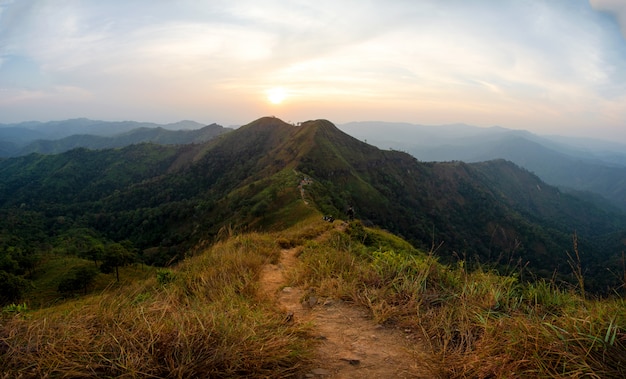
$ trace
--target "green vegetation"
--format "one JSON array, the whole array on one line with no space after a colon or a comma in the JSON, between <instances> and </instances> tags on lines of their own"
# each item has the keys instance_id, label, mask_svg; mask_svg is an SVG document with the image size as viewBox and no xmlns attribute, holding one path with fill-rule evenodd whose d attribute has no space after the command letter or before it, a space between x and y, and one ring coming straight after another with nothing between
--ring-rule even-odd
<instances>
[{"instance_id":1,"label":"green vegetation","mask_svg":"<svg viewBox=\"0 0 626 379\"><path fill-rule=\"evenodd\" d=\"M585 288L589 293L608 295L623 284L621 265L626 217L623 213L607 211L542 183L536 176L504 160L465 165L461 162L425 163L399 151L383 151L352 138L324 120L308 121L297 127L268 116L202 144L175 146L140 144L117 149L97 151L78 149L54 156L31 155L2 161L0 174L0 270L30 280L43 256L51 251L87 258L108 271L134 260L162 267L186 258L197 244L208 244L216 240L225 225L237 231L270 231L284 229L309 216L314 209L343 220L347 208L352 205L363 223L392 231L423 250L433 249L441 261L450 265L463 258L467 265L488 267L504 274L522 271L520 280L555 277L561 282L578 283L567 262L573 233L577 234L581 268L585 273ZM115 244L129 244L133 258L112 258ZM301 191L297 185L307 177L307 183Z\"/></svg>"},{"instance_id":2,"label":"green vegetation","mask_svg":"<svg viewBox=\"0 0 626 379\"><path fill-rule=\"evenodd\" d=\"M623 302L626 216L590 204L545 185L532 174L502 160L471 165L459 162L421 163L404 153L379 150L341 133L327 120L307 121L297 128L274 118L263 118L205 144L167 147L145 144L98 152L79 149L55 156L34 155L1 161L0 170L0 338L0 377L298 377L304 373L316 343L304 326L288 325L272 298L258 292L261 267L278 261L281 249L297 249L300 263L289 275L291 285L315 289L320 296L338 298L367 308L376 322L409 331L426 344L415 351L418 359L440 377L583 377L625 377L626 311ZM347 206L355 206L357 221L344 223ZM337 221L324 222L321 215L332 215Z\"/></svg>"},{"instance_id":3,"label":"green vegetation","mask_svg":"<svg viewBox=\"0 0 626 379\"><path fill-rule=\"evenodd\" d=\"M399 328L414 335L416 364L425 365L439 377L457 378L554 377L624 377L626 373L626 308L622 299L604 300L586 300L574 291L564 291L551 282L522 283L515 276L502 276L481 269L469 270L465 264L443 265L431 254L418 251L399 238L384 231L365 227L358 222L351 223L345 231L318 218L311 218L277 233L247 233L233 235L171 268L152 273L152 277L41 310L18 309L15 305L5 309L0 327L0 364L5 376L52 377L298 377L311 370L308 365L318 340L308 332L308 326L286 323L273 298L260 292L258 281L263 265L277 262L282 247L298 248L298 264L289 277L293 286L314 287L319 296L339 299L368 308L373 319L386 327Z\"/></svg>"},{"instance_id":4,"label":"green vegetation","mask_svg":"<svg viewBox=\"0 0 626 379\"><path fill-rule=\"evenodd\" d=\"M69 275L61 280L58 287L58 291L65 294L71 294L80 290L85 295L87 294L88 290L93 284L98 273L94 267L90 266L81 266L73 269Z\"/></svg>"}]
</instances>

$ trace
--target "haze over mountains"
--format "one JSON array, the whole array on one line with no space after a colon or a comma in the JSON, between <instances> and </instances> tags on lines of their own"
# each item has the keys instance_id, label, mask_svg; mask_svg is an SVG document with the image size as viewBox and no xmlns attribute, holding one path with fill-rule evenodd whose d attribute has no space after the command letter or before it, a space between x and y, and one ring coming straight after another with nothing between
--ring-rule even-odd
<instances>
[{"instance_id":1,"label":"haze over mountains","mask_svg":"<svg viewBox=\"0 0 626 379\"><path fill-rule=\"evenodd\" d=\"M32 153L55 154L79 147L94 149L120 147L143 142L151 142L163 144L179 144L203 142L230 130L215 124L206 126L197 122L186 120L168 124L159 124L133 121L111 122L82 118L61 121L39 122L26 122L14 124L0 124L0 157L18 156Z\"/></svg>"},{"instance_id":2,"label":"haze over mountains","mask_svg":"<svg viewBox=\"0 0 626 379\"><path fill-rule=\"evenodd\" d=\"M480 162L495 159L506 159L537 174L546 183L557 186L565 190L583 191L601 195L622 209L626 209L626 146L607 141L570 138L559 136L539 136L526 131L505 129L500 127L482 128L461 124L437 126L428 126L400 123L370 122L355 122L339 126L342 130L358 138L381 148L405 151L423 161L449 161Z\"/></svg>"}]
</instances>

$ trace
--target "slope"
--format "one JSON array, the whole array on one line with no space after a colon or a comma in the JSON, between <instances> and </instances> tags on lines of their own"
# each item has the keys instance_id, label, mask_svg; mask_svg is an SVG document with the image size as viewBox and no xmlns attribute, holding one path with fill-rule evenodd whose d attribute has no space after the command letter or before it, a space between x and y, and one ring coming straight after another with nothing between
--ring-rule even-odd
<instances>
[{"instance_id":1,"label":"slope","mask_svg":"<svg viewBox=\"0 0 626 379\"><path fill-rule=\"evenodd\" d=\"M599 281L589 284L597 289L609 285L605 275L600 274L608 257L616 257L619 252L605 243L606 236L624 229L624 214L598 209L592 204L548 186L536 176L506 161L495 161L479 164L451 163L420 163L407 154L395 151L382 151L352 138L325 123L319 128L320 141L300 166L300 170L321 181L320 194L316 199L320 207L326 211L342 212L350 205L356 206L360 219L387 228L405 237L421 248L430 249L439 246L437 253L448 263L457 259L469 259L512 269L526 264L533 272L548 276L556 271L565 274L570 271L566 251L572 251L572 233L578 233L584 253L583 262Z\"/></svg>"},{"instance_id":2,"label":"slope","mask_svg":"<svg viewBox=\"0 0 626 379\"><path fill-rule=\"evenodd\" d=\"M535 173L548 184L578 191L588 191L603 196L622 209L626 209L626 175L624 146L600 141L586 140L584 146L580 141L558 137L541 137L526 131L504 129L496 127L482 128L460 125L427 126L378 122L362 122L343 125L342 129L355 137L367 140L371 143L382 148L391 148L403 150L424 161L444 161L459 160L467 162L477 162L495 159L507 159Z\"/></svg>"},{"instance_id":3,"label":"slope","mask_svg":"<svg viewBox=\"0 0 626 379\"><path fill-rule=\"evenodd\" d=\"M310 333L320 340L310 363L311 370L306 377L316 377L331 376L345 378L430 378L434 375L421 364L415 350L423 354L424 347L407 333L393 327L384 327L376 322L371 316L370 310L364 306L332 297L327 297L328 294L315 292L315 288L292 287L289 278L293 277L301 264L297 256L302 250L301 246L281 250L280 259L275 263L267 264L260 273L259 282L260 292L278 305L284 312L289 323L312 326ZM345 224L334 223L332 230L325 232L313 239L316 243L325 244L331 240L331 233L345 233Z\"/></svg>"},{"instance_id":4,"label":"slope","mask_svg":"<svg viewBox=\"0 0 626 379\"><path fill-rule=\"evenodd\" d=\"M21 217L28 212L56 212L45 233L53 234L66 227L113 217L118 226L128 228L120 236L144 235L156 228L165 233L147 245L173 249L182 242L168 240L176 228L188 232L190 241L206 228L232 222L208 245L199 240L181 254L187 258L151 278L126 285L111 285L101 292L60 302L49 308L33 310L14 305L4 308L0 320L0 376L30 378L53 377L213 377L217 378L250 377L409 377L476 378L533 377L626 377L626 311L622 299L586 299L574 290L559 290L551 280L522 281L519 276L500 276L489 270L468 268L469 262L442 266L438 258L381 229L364 227L362 222L323 221L316 208L319 200L328 209L342 210L344 200L356 205L358 213L376 212L361 205L378 206L372 196L392 206L396 197L423 196L418 190L432 190L427 203L437 216L460 221L459 229L503 217L510 227L539 226L530 215L543 222L566 210L562 223L577 215L569 206L588 207L541 182L536 176L508 162L421 164L405 153L382 151L352 139L324 120L311 121L298 128L266 117L245 126L235 139L231 133L201 146L169 148L143 145L101 152L76 151L52 157L37 156L5 161L15 171L23 167L29 181L34 181L26 192L15 186L15 196L3 204L2 233L34 224ZM72 174L89 172L83 161L93 167L100 157L109 157L97 168L103 172L115 167L126 174L112 193L105 191L82 194L80 207L70 208L72 195L21 203L37 187L43 194L58 171L76 182L63 188L77 192L98 178ZM255 217L248 206L261 204L267 190L269 206ZM136 179L123 169L126 162L144 169ZM305 205L297 186L308 170L315 170L315 175L306 174ZM266 274L281 269L282 279L268 284ZM385 210L390 225L404 226L391 211ZM236 231L242 224L253 230L274 230L266 233ZM2 254L14 241L1 237ZM34 249L48 249L44 235ZM154 213L159 215L158 224L146 225ZM551 230L540 228L546 235L560 229L557 222ZM579 217L599 221L593 213ZM296 295L286 304L282 298ZM277 213L291 219L273 218ZM336 190L351 189L337 196ZM299 301L297 312L290 306Z\"/></svg>"},{"instance_id":5,"label":"slope","mask_svg":"<svg viewBox=\"0 0 626 379\"><path fill-rule=\"evenodd\" d=\"M317 212L341 218L350 204L356 208L358 218L366 224L379 226L399 234L421 248L435 251L447 263L461 259L511 269L526 267L534 274L551 276L555 271L564 277L570 272L566 251L572 250L571 236L576 230L589 272L602 273L608 261L615 272L621 242L618 234L626 223L623 215L599 210L592 205L547 185L534 175L505 161L495 161L482 164L419 162L408 154L396 151L384 151L350 137L325 120L313 120L294 126L272 117L265 117L203 144L174 147L143 145L98 152L77 150L56 156L45 157L36 155L4 161L0 171L0 196L3 209L15 208L37 212L44 225L53 225L61 230L76 227L93 228L112 241L129 240L143 252L145 262L161 264L181 258L199 241L211 242L226 228L238 230L275 230L285 228ZM596 290L605 290L619 279L601 275L588 283ZM306 190L302 193L298 187L305 178ZM45 230L50 236L59 231ZM56 222L62 216L64 224ZM304 192L307 202L301 200Z\"/></svg>"},{"instance_id":6,"label":"slope","mask_svg":"<svg viewBox=\"0 0 626 379\"><path fill-rule=\"evenodd\" d=\"M120 286L111 286L100 292L59 303L49 308L31 310L24 306L5 307L0 318L0 372L5 377L35 378L50 377L252 378L391 377L421 378L587 377L618 378L625 377L626 313L622 300L586 300L570 292L560 291L547 282L521 283L514 277L502 277L486 271L440 265L434 257L418 251L394 236L377 229L361 228L358 222L330 224L315 217L276 233L244 233L227 237L172 268L159 271L155 277ZM267 286L267 272L282 271L282 279ZM300 293L304 296L283 303L284 298ZM376 246L365 246L359 241L376 240ZM305 304L288 308L291 301Z\"/></svg>"}]
</instances>

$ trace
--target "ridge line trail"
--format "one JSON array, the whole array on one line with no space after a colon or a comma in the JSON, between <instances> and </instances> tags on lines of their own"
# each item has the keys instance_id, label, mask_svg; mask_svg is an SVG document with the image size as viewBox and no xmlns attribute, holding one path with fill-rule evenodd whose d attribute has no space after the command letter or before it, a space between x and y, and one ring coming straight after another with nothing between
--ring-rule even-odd
<instances>
[{"instance_id":1,"label":"ridge line trail","mask_svg":"<svg viewBox=\"0 0 626 379\"><path fill-rule=\"evenodd\" d=\"M305 296L307 290L296 287L288 287L288 274L299 265L297 255L299 248L282 249L278 264L266 264L261 273L259 281L261 295L275 298L278 305L292 322L303 324L309 322L312 326L312 336L318 340L313 359L312 370L303 377L310 378L432 378L424 367L419 367L419 359L415 348L419 349L420 342L415 341L410 334L406 334L400 330L383 327L372 320L366 308L334 299L318 299L313 295Z\"/></svg>"}]
</instances>

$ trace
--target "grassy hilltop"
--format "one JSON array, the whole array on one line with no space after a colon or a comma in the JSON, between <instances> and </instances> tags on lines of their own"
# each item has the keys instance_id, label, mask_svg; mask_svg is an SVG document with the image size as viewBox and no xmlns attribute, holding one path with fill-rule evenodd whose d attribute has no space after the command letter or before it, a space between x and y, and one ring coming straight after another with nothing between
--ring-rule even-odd
<instances>
[{"instance_id":1,"label":"grassy hilltop","mask_svg":"<svg viewBox=\"0 0 626 379\"><path fill-rule=\"evenodd\" d=\"M319 297L336 299L367 308L372 318L386 328L400 328L416 335L416 364L428 369L433 377L502 377L623 377L626 372L626 310L623 300L586 300L574 291L565 291L546 281L524 284L516 278L482 270L469 271L462 262L453 266L441 265L433 255L415 249L401 239L380 230L367 228L357 221L350 223L345 230L322 220L316 215L280 232L232 234L194 256L169 269L162 269L150 278L118 286L39 310L4 312L0 329L0 360L4 377L15 377L299 377L309 371L320 341L311 331L312 325L285 321L285 310L276 306L276 298L260 291L259 279L262 268L278 259L282 248L297 249L298 262L284 285L316 289Z\"/></svg>"}]
</instances>

